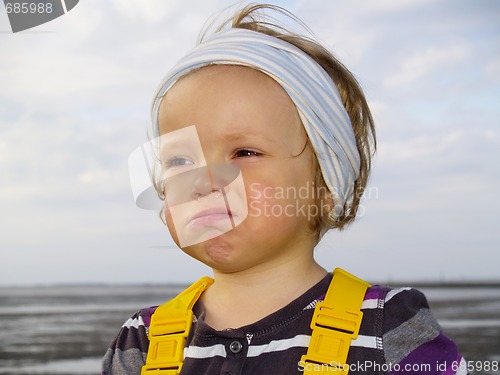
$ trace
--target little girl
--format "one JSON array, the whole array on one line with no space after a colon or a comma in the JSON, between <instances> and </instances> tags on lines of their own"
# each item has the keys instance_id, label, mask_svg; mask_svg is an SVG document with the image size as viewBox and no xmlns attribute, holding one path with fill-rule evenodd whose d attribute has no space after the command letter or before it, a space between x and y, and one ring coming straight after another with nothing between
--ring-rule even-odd
<instances>
[{"instance_id":1,"label":"little girl","mask_svg":"<svg viewBox=\"0 0 500 375\"><path fill-rule=\"evenodd\" d=\"M152 105L153 131L157 137L152 144L161 166L155 170L154 183L165 204L162 215L175 242L185 252L213 269L213 278L204 278L164 306L143 309L126 322L106 353L103 364L103 374L261 375L395 373L461 374L465 365L454 343L443 334L422 293L410 288L392 290L378 286L372 286L341 270L329 273L314 260L314 247L325 232L332 228L342 229L354 220L369 175L375 140L373 121L363 93L352 74L323 47L311 39L297 35L260 18L258 13L269 11L287 15L283 9L268 5L254 5L245 7L179 61L162 82Z\"/></svg>"}]
</instances>

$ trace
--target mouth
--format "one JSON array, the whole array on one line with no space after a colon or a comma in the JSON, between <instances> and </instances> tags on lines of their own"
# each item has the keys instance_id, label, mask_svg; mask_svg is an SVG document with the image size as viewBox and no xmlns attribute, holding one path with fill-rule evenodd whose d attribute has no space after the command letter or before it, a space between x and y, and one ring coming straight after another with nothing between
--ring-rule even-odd
<instances>
[{"instance_id":1,"label":"mouth","mask_svg":"<svg viewBox=\"0 0 500 375\"><path fill-rule=\"evenodd\" d=\"M203 210L197 213L190 218L189 224L196 226L205 226L218 223L229 220L233 228L234 226L234 213L227 209L216 208L209 209Z\"/></svg>"}]
</instances>

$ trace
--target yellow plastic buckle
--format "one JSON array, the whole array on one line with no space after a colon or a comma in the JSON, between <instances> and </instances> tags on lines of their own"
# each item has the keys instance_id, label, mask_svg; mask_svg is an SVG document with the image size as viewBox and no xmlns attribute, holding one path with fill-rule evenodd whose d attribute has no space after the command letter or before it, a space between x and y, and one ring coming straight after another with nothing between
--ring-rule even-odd
<instances>
[{"instance_id":1,"label":"yellow plastic buckle","mask_svg":"<svg viewBox=\"0 0 500 375\"><path fill-rule=\"evenodd\" d=\"M363 315L362 311L351 311L347 310L341 311L331 308L323 302L318 302L315 310L315 314L311 322L311 327L314 331L317 327L333 329L336 331L343 331L350 334L350 339L355 339L358 335Z\"/></svg>"},{"instance_id":2,"label":"yellow plastic buckle","mask_svg":"<svg viewBox=\"0 0 500 375\"><path fill-rule=\"evenodd\" d=\"M161 374L162 375L176 375L180 374L182 368L187 337L190 331L193 319L193 306L203 291L207 289L214 281L206 277L199 280L190 287L173 299L157 308L151 318L151 322L149 332L149 347L145 365L142 368L141 375Z\"/></svg>"},{"instance_id":3,"label":"yellow plastic buckle","mask_svg":"<svg viewBox=\"0 0 500 375\"><path fill-rule=\"evenodd\" d=\"M143 375L150 371L155 371L155 374L170 375L175 375L180 374L183 362L186 339L189 333L193 316L193 311L186 311L184 316L172 317L165 318L164 316L157 317L153 314L149 335L150 340L146 365L142 369L141 374Z\"/></svg>"},{"instance_id":4,"label":"yellow plastic buckle","mask_svg":"<svg viewBox=\"0 0 500 375\"><path fill-rule=\"evenodd\" d=\"M152 336L150 339L150 344L148 352L148 361L147 365L143 367L141 374L145 374L148 371L155 370L162 374L179 374L182 366L183 357L186 338L184 334L171 334L164 336Z\"/></svg>"},{"instance_id":5,"label":"yellow plastic buckle","mask_svg":"<svg viewBox=\"0 0 500 375\"><path fill-rule=\"evenodd\" d=\"M331 358L346 358L350 347L350 341L351 343L350 335L346 333L318 327L315 330L310 341L308 353L302 356L301 361L306 362L319 363L334 367L344 367L344 363L339 363Z\"/></svg>"},{"instance_id":6,"label":"yellow plastic buckle","mask_svg":"<svg viewBox=\"0 0 500 375\"><path fill-rule=\"evenodd\" d=\"M193 312L188 310L184 316L163 318L164 319L158 319L154 314L152 317L152 323L155 323L150 325L149 336L157 336L170 335L178 333L184 333L190 329L193 316Z\"/></svg>"},{"instance_id":7,"label":"yellow plastic buckle","mask_svg":"<svg viewBox=\"0 0 500 375\"><path fill-rule=\"evenodd\" d=\"M311 339L307 353L301 357L301 363L304 367L304 375L333 373L347 375L350 367L346 364L348 354L352 340L357 338L361 324L363 314L360 309L364 295L369 284L339 269L335 269L332 282L325 296L325 300L316 304L311 325L312 332Z\"/></svg>"},{"instance_id":8,"label":"yellow plastic buckle","mask_svg":"<svg viewBox=\"0 0 500 375\"><path fill-rule=\"evenodd\" d=\"M357 337L363 314L362 311L338 313L336 311L325 306L323 302L318 302L315 310L315 314L311 322L311 327L313 331L307 354L301 357L302 363L306 364L306 368L312 369L311 374L321 374L325 373L348 374L348 366L344 363L337 362L331 358L347 358L350 347L351 340Z\"/></svg>"},{"instance_id":9,"label":"yellow plastic buckle","mask_svg":"<svg viewBox=\"0 0 500 375\"><path fill-rule=\"evenodd\" d=\"M353 312L346 311L341 313L325 306L324 302L318 302L315 311L311 324L313 331L307 354L301 357L301 362L305 364L305 368L312 369L307 373L316 374L324 374L329 373L344 374L348 374L348 366L344 363L337 362L331 358L347 358L350 347L351 340L357 337L363 314L361 311Z\"/></svg>"}]
</instances>

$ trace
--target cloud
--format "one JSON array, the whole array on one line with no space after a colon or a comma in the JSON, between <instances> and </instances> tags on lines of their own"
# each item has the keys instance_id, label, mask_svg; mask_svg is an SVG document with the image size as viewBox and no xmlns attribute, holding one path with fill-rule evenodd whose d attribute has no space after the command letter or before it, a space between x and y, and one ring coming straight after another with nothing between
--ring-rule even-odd
<instances>
[{"instance_id":1,"label":"cloud","mask_svg":"<svg viewBox=\"0 0 500 375\"><path fill-rule=\"evenodd\" d=\"M142 4L138 6L137 2L133 0L113 0L111 2L113 10L117 12L121 19L127 19L125 20L143 24L156 23L164 19L166 14L173 14L182 12L181 4L178 2L169 2L153 1Z\"/></svg>"},{"instance_id":2,"label":"cloud","mask_svg":"<svg viewBox=\"0 0 500 375\"><path fill-rule=\"evenodd\" d=\"M403 60L400 64L400 70L386 79L385 86L392 87L400 85L412 83L420 79L428 79L431 74L436 72L440 73L454 67L464 61L468 57L469 52L467 47L458 45L452 46L434 47L418 52L411 56Z\"/></svg>"},{"instance_id":3,"label":"cloud","mask_svg":"<svg viewBox=\"0 0 500 375\"><path fill-rule=\"evenodd\" d=\"M496 57L496 58L486 64L485 69L486 76L488 80L495 82L498 82L500 79L500 57Z\"/></svg>"},{"instance_id":4,"label":"cloud","mask_svg":"<svg viewBox=\"0 0 500 375\"><path fill-rule=\"evenodd\" d=\"M203 23L212 13L234 2L222 0L171 2L156 0L141 4L131 1L111 1L85 0L67 15L28 33L0 34L3 55L0 61L0 227L0 253L0 283L85 280L86 274L79 268L93 269L91 279L109 281L190 281L205 269L186 259L179 250L158 248L173 243L154 212L140 212L133 204L126 167L128 154L147 139L151 95L162 77L181 55L193 46ZM405 267L406 258L417 264L434 263L428 269L430 279L443 272L452 278L464 274L479 277L496 275L492 261L480 259L497 250L500 239L495 228L500 171L497 163L500 135L496 125L500 116L498 105L499 47L498 5L489 2L384 1L340 2L276 1L301 17L359 78L369 99L378 128L379 146L372 183L379 193L365 200L366 214L344 234L332 233L320 258L327 267L345 263L368 278L379 278L378 269L386 268L387 260L402 254L393 276L422 275ZM477 244L475 263L483 272L470 271L471 259L457 260L449 271L447 260L454 251L465 254L475 240ZM0 27L8 31L6 16L1 16Z\"/></svg>"}]
</instances>

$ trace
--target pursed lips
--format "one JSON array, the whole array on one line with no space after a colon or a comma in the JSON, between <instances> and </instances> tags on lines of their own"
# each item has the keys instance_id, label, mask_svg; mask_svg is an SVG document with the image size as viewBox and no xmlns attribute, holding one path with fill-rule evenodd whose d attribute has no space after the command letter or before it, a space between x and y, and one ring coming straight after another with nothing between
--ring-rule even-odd
<instances>
[{"instance_id":1,"label":"pursed lips","mask_svg":"<svg viewBox=\"0 0 500 375\"><path fill-rule=\"evenodd\" d=\"M227 209L221 208L211 208L200 211L193 215L189 221L189 224L199 226L204 226L216 223L222 220L230 220L232 225L233 221L234 213Z\"/></svg>"}]
</instances>

